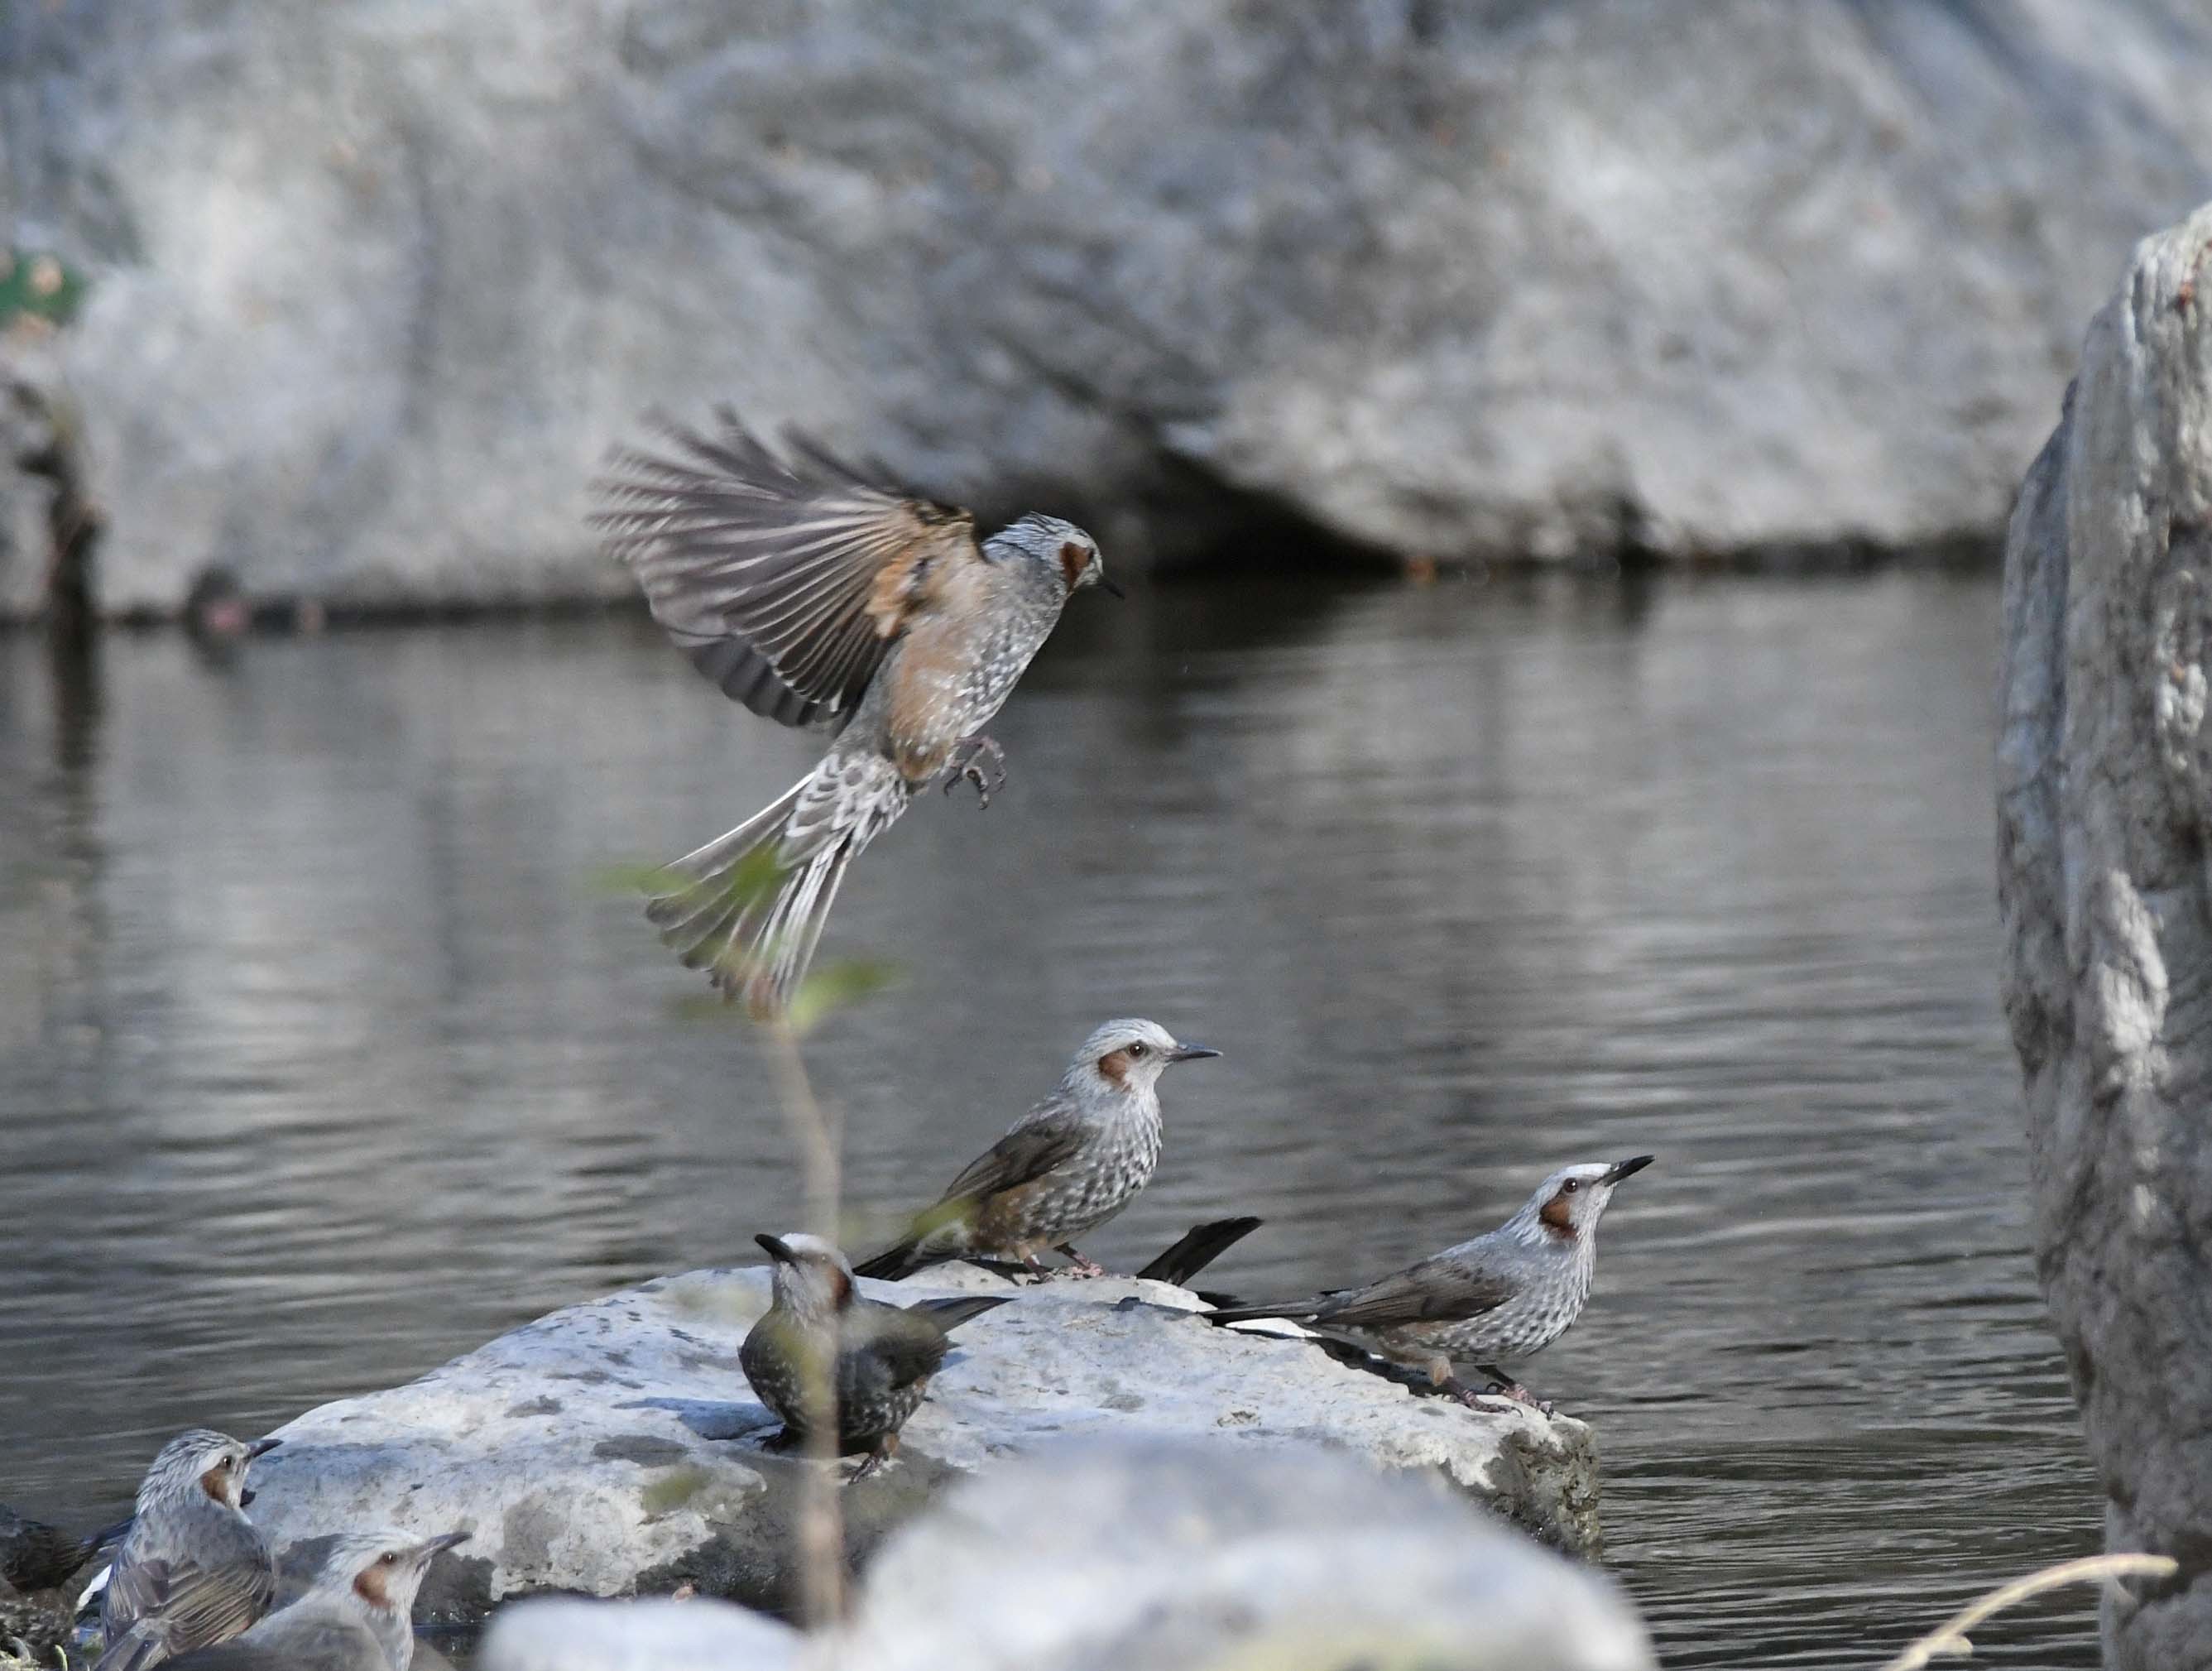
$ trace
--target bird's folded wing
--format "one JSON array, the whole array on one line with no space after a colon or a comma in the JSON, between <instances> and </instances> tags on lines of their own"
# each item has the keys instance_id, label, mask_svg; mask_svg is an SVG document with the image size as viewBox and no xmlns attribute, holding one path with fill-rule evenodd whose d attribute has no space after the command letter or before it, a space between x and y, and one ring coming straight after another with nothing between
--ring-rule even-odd
<instances>
[{"instance_id":1,"label":"bird's folded wing","mask_svg":"<svg viewBox=\"0 0 2212 1671\"><path fill-rule=\"evenodd\" d=\"M1342 1297L1311 1314L1316 1322L1372 1328L1417 1322L1465 1320L1494 1309L1511 1297L1515 1288L1503 1278L1452 1260L1434 1257Z\"/></svg>"},{"instance_id":2,"label":"bird's folded wing","mask_svg":"<svg viewBox=\"0 0 2212 1671\"><path fill-rule=\"evenodd\" d=\"M848 1408L865 1404L935 1373L946 1354L950 1344L945 1332L930 1321L886 1307L890 1316L872 1318L861 1336L848 1336L838 1358L835 1379L840 1404Z\"/></svg>"},{"instance_id":3,"label":"bird's folded wing","mask_svg":"<svg viewBox=\"0 0 2212 1671\"><path fill-rule=\"evenodd\" d=\"M1081 1148L1089 1133L1079 1116L1070 1114L1048 1117L1021 1126L1001 1139L958 1175L945 1192L945 1203L967 1202L997 1194L1042 1177L1073 1158Z\"/></svg>"},{"instance_id":4,"label":"bird's folded wing","mask_svg":"<svg viewBox=\"0 0 2212 1671\"><path fill-rule=\"evenodd\" d=\"M597 487L601 507L592 518L612 553L636 574L657 622L724 692L755 712L791 726L850 712L906 618L962 565L984 562L970 513L874 484L800 436L787 434L792 459L779 458L725 407L713 435L663 422L673 453L622 453Z\"/></svg>"},{"instance_id":5,"label":"bird's folded wing","mask_svg":"<svg viewBox=\"0 0 2212 1671\"><path fill-rule=\"evenodd\" d=\"M226 1639L248 1628L268 1612L276 1593L273 1567L264 1563L230 1565L211 1570L190 1562L144 1559L131 1562L110 1582L126 1617L155 1632L173 1654ZM127 1657L115 1660L112 1649L101 1663L116 1671L131 1662Z\"/></svg>"}]
</instances>

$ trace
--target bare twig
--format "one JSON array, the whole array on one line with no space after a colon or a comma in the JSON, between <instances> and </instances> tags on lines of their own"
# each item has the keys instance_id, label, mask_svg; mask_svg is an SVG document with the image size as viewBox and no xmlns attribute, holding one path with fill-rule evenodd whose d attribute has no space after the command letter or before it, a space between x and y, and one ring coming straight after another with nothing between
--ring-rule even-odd
<instances>
[{"instance_id":1,"label":"bare twig","mask_svg":"<svg viewBox=\"0 0 2212 1671\"><path fill-rule=\"evenodd\" d=\"M805 1458L797 1527L802 1617L811 1628L824 1628L842 1619L844 1604L844 1564L833 1352L807 1360L803 1393L806 1418ZM794 1031L788 1021L777 1017L765 1025L783 1105L801 1161L805 1226L811 1232L836 1242L841 1184L842 1120L815 1097Z\"/></svg>"},{"instance_id":2,"label":"bare twig","mask_svg":"<svg viewBox=\"0 0 2212 1671\"><path fill-rule=\"evenodd\" d=\"M2076 1583L2128 1577L2172 1577L2179 1565L2168 1556L2142 1553L2118 1553L2085 1558L2053 1565L2013 1582L1978 1599L1933 1632L1921 1638L1882 1668L1882 1671L1920 1671L1938 1656L1971 1656L1973 1646L1966 1633L1997 1613L2037 1594Z\"/></svg>"}]
</instances>

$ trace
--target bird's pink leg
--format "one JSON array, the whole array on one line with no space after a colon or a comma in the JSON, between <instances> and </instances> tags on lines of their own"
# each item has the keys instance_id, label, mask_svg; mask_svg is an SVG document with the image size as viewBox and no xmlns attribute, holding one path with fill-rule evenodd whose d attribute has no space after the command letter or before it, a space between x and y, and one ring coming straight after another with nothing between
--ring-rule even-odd
<instances>
[{"instance_id":1,"label":"bird's pink leg","mask_svg":"<svg viewBox=\"0 0 2212 1671\"><path fill-rule=\"evenodd\" d=\"M1554 1407L1551 1401L1539 1400L1522 1385L1493 1366L1479 1366L1484 1375L1493 1377L1485 1391L1487 1395L1502 1397L1528 1407L1547 1417L1553 1414Z\"/></svg>"},{"instance_id":2,"label":"bird's pink leg","mask_svg":"<svg viewBox=\"0 0 2212 1671\"><path fill-rule=\"evenodd\" d=\"M1004 750L988 735L980 734L959 740L949 757L950 773L942 787L948 795L957 783L965 781L973 784L979 796L979 810L987 808L993 794L1002 789L1006 781ZM989 763L989 776L977 763L987 758Z\"/></svg>"},{"instance_id":3,"label":"bird's pink leg","mask_svg":"<svg viewBox=\"0 0 2212 1671\"><path fill-rule=\"evenodd\" d=\"M1088 1279L1102 1277L1108 1274L1104 1267L1080 1255L1071 1244L1062 1243L1054 1249L1066 1257L1071 1262L1071 1275L1079 1279Z\"/></svg>"}]
</instances>

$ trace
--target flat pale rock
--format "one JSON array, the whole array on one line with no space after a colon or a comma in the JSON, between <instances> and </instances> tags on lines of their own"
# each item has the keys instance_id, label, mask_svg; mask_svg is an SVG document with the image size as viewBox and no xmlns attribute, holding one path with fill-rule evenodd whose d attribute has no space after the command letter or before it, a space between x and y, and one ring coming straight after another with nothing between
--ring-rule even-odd
<instances>
[{"instance_id":1,"label":"flat pale rock","mask_svg":"<svg viewBox=\"0 0 2212 1671\"><path fill-rule=\"evenodd\" d=\"M257 1465L254 1514L283 1558L341 1528L382 1522L422 1532L467 1528L471 1541L440 1559L425 1586L418 1620L467 1623L505 1595L551 1589L606 1595L667 1592L689 1581L702 1593L779 1609L791 1599L790 1524L804 1462L760 1450L777 1424L750 1395L737 1358L739 1343L768 1301L763 1267L678 1275L551 1314L400 1388L325 1405L281 1429L283 1445ZM864 1290L898 1299L995 1285L1015 1301L964 1323L892 1467L844 1491L848 1552L857 1563L954 1478L1075 1437L1206 1438L1273 1453L1334 1445L1380 1467L1435 1475L1558 1546L1587 1551L1597 1541L1595 1453L1583 1424L1521 1409L1472 1411L1333 1358L1308 1341L1224 1331L1204 1322L1195 1296L1164 1284L1112 1279L1028 1287L968 1269Z\"/></svg>"}]
</instances>

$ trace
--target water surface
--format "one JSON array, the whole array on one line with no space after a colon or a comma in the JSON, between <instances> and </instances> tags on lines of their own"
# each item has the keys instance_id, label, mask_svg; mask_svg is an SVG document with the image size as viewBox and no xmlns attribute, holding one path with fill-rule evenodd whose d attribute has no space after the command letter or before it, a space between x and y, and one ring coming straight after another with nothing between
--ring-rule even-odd
<instances>
[{"instance_id":1,"label":"water surface","mask_svg":"<svg viewBox=\"0 0 2212 1671\"><path fill-rule=\"evenodd\" d=\"M1556 1163L1656 1151L1607 1217L1594 1305L1528 1378L1598 1428L1611 1565L1636 1593L1670 1666L1871 1665L1984 1586L2095 1546L2095 1495L2030 1270L2015 1079L1995 1002L1990 774L1996 587L1988 579L1893 575L1869 580L1448 582L1428 587L1154 587L1124 607L1086 596L998 725L1013 779L988 811L932 797L857 868L824 950L899 959L912 978L822 1030L812 1066L848 1120L853 1198L888 1211L935 1188L1035 1097L1097 1020L1142 1012L1230 1053L1170 1081L1170 1151L1156 1185L1086 1250L1113 1262L1142 1258L1197 1218L1249 1209L1270 1220L1215 1273L1243 1292L1298 1289L1373 1275L1495 1223ZM750 1234L795 1219L796 1177L763 1064L743 1027L699 1018L689 978L595 873L682 852L779 792L808 762L807 742L731 710L639 621L604 619L372 630L251 644L216 662L174 635L111 637L86 680L58 677L35 635L0 639L0 1500L80 1521L116 1511L159 1440L188 1422L258 1433L324 1399L407 1378L544 1309L660 1272L751 1255ZM1983 1663L2094 1665L2094 1609L2080 1594L2046 1601L1977 1638Z\"/></svg>"}]
</instances>

